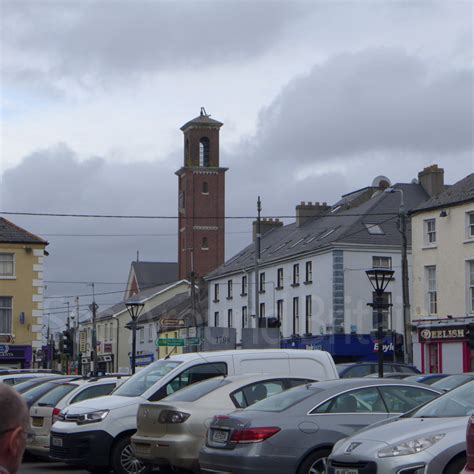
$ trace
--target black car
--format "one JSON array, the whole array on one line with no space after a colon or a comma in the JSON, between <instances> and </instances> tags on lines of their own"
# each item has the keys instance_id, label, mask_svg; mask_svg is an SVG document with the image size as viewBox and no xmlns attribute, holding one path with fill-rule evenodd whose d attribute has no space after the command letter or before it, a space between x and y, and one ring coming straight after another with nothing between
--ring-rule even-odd
<instances>
[{"instance_id":1,"label":"black car","mask_svg":"<svg viewBox=\"0 0 474 474\"><path fill-rule=\"evenodd\" d=\"M335 364L340 378L346 378L363 377L378 372L378 362L357 362L353 363L347 363ZM411 375L422 373L414 366L401 363L384 362L384 372L387 373L396 373L394 372L405 373Z\"/></svg>"}]
</instances>

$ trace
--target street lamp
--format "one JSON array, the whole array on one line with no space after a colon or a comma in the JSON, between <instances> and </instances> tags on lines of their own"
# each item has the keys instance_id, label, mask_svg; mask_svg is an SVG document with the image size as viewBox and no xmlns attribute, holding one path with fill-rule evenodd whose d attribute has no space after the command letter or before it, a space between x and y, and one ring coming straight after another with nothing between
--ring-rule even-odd
<instances>
[{"instance_id":1,"label":"street lamp","mask_svg":"<svg viewBox=\"0 0 474 474\"><path fill-rule=\"evenodd\" d=\"M407 242L406 219L407 216L404 203L404 194L402 189L396 188L388 188L383 191L386 193L391 193L400 192L400 203L399 210L400 226L399 230L402 238L401 253L402 290L403 308L403 325L404 347L404 362L409 364L413 363L412 348L411 325L409 291L407 249L408 242Z\"/></svg>"},{"instance_id":2,"label":"street lamp","mask_svg":"<svg viewBox=\"0 0 474 474\"><path fill-rule=\"evenodd\" d=\"M394 271L390 269L380 268L374 268L366 271L367 276L375 292L375 298L373 302L367 304L377 311L377 329L378 351L378 377L383 379L383 310L388 308L392 305L388 303L384 303L383 296L384 292L392 278L394 273Z\"/></svg>"},{"instance_id":3,"label":"street lamp","mask_svg":"<svg viewBox=\"0 0 474 474\"><path fill-rule=\"evenodd\" d=\"M135 301L125 302L128 311L131 317L131 322L126 325L132 330L132 364L131 362L132 375L135 374L136 360L136 338L137 324L137 320L144 307L144 303L139 302Z\"/></svg>"}]
</instances>

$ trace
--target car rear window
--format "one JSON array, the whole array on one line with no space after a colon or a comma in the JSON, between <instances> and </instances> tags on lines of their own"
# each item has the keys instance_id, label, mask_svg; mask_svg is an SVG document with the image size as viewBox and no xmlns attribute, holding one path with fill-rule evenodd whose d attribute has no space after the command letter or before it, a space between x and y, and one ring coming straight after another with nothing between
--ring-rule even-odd
<instances>
[{"instance_id":1,"label":"car rear window","mask_svg":"<svg viewBox=\"0 0 474 474\"><path fill-rule=\"evenodd\" d=\"M269 412L281 412L322 391L323 390L314 388L310 385L303 385L305 386L296 387L274 395L268 398L262 400L246 408L245 410L251 410Z\"/></svg>"},{"instance_id":2,"label":"car rear window","mask_svg":"<svg viewBox=\"0 0 474 474\"><path fill-rule=\"evenodd\" d=\"M220 377L216 378L212 378L208 380L195 384L191 385L180 390L166 397L165 401L176 401L193 402L207 395L215 390L224 386L232 382Z\"/></svg>"},{"instance_id":3,"label":"car rear window","mask_svg":"<svg viewBox=\"0 0 474 474\"><path fill-rule=\"evenodd\" d=\"M40 385L29 390L23 394L23 397L27 403L31 403L32 401L36 400L44 394L56 386L57 384L53 382L47 382L45 383Z\"/></svg>"},{"instance_id":4,"label":"car rear window","mask_svg":"<svg viewBox=\"0 0 474 474\"><path fill-rule=\"evenodd\" d=\"M39 399L36 404L40 406L49 406L53 407L66 395L78 386L74 384L62 384L58 385L43 396Z\"/></svg>"},{"instance_id":5,"label":"car rear window","mask_svg":"<svg viewBox=\"0 0 474 474\"><path fill-rule=\"evenodd\" d=\"M473 377L469 375L465 374L460 374L458 375L453 375L443 378L432 384L433 387L442 390L451 390L467 382L468 381L473 379Z\"/></svg>"}]
</instances>

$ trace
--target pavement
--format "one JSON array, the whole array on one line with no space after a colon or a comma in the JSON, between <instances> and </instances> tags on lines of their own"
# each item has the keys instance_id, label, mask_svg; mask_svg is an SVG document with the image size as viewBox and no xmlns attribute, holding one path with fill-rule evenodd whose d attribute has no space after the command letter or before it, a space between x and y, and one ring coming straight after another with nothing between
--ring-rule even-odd
<instances>
[{"instance_id":1,"label":"pavement","mask_svg":"<svg viewBox=\"0 0 474 474\"><path fill-rule=\"evenodd\" d=\"M18 474L47 474L45 473L54 474L89 474L89 472L85 470L72 466L67 465L62 463L57 463L38 461L34 461L28 460L23 462Z\"/></svg>"}]
</instances>

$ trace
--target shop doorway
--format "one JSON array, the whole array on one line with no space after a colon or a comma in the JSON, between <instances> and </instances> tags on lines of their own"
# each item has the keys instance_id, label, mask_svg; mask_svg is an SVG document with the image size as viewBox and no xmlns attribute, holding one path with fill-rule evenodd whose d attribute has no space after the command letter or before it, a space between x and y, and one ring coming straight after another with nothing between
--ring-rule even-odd
<instances>
[{"instance_id":1,"label":"shop doorway","mask_svg":"<svg viewBox=\"0 0 474 474\"><path fill-rule=\"evenodd\" d=\"M439 344L437 343L430 343L432 344L428 344L428 369L429 369L428 373L440 373L440 355Z\"/></svg>"}]
</instances>

